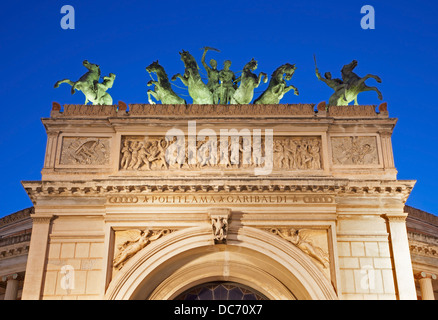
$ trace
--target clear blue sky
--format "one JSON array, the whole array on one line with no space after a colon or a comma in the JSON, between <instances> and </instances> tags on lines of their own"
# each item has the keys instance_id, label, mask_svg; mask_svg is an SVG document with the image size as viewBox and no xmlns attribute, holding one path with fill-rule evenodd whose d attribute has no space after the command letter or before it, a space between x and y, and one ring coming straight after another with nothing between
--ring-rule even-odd
<instances>
[{"instance_id":1,"label":"clear blue sky","mask_svg":"<svg viewBox=\"0 0 438 320\"><path fill-rule=\"evenodd\" d=\"M380 75L383 82L378 85L388 106L390 117L399 118L392 140L398 179L416 179L417 183L407 204L438 215L436 188L438 158L436 123L438 119L436 96L438 85L438 1L358 1L354 0L310 1L223 0L219 1L79 1L75 0L43 1L2 1L0 12L0 95L2 104L0 146L1 154L0 217L32 205L21 185L21 180L40 180L45 150L46 134L40 119L50 115L52 100L64 104L85 102L82 93L71 95L68 84L54 90L53 85L57 80L65 78L77 79L86 71L81 63L85 58L101 66L102 74L115 73L117 77L113 88L109 91L115 102L120 100L129 103L147 103L146 84L150 79L144 68L157 58L170 76L184 70L178 52L183 49L190 51L200 63L201 47L208 46L220 49L221 53L209 52L207 58L215 58L221 67L224 60L230 59L233 63L231 70L240 70L253 56L259 63L259 70L270 74L276 67L287 62L297 64L297 70L291 82L300 90L299 98L290 93L281 101L285 103L316 103L327 100L333 91L315 78L312 54L316 54L321 72L330 71L334 77L340 77L340 68L354 58L360 63L355 71L362 76L368 73ZM375 7L375 30L364 30L360 27L361 7L367 4ZM75 30L63 30L60 25L62 5L72 5L75 9ZM359 95L359 104L379 104L375 91ZM176 88L177 93L188 94L183 90ZM371 78L369 85L376 84Z\"/></svg>"}]
</instances>

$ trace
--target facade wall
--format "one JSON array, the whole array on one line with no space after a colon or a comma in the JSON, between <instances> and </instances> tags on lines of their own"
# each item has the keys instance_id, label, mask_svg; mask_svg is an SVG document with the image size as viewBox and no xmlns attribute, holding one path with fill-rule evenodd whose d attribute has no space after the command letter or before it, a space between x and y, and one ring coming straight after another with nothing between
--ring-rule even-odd
<instances>
[{"instance_id":1,"label":"facade wall","mask_svg":"<svg viewBox=\"0 0 438 320\"><path fill-rule=\"evenodd\" d=\"M34 226L23 298L28 299L135 299L172 298L203 281L233 281L250 286L252 282L256 290L273 299L415 299L416 295L403 207L415 181L397 181L390 138L396 119L389 118L385 107L376 112L373 106L319 107L316 112L313 105L222 106L130 105L129 111L122 105L118 106L64 106L64 111L55 108L50 119L42 119L49 136L41 181L22 182L35 205ZM271 172L257 174L255 143L250 150L250 163L234 165L211 163L212 153L199 153L194 164L188 162L190 148L183 163L164 163L165 150L173 150L173 161L178 158L177 140L166 140L165 136L171 128L180 130L190 145L191 129L197 136L194 141L198 152L212 142L203 136L225 129L236 129L239 134L230 136L231 140L247 130L251 135L260 129L266 145L269 140L267 132L272 129L273 154ZM236 151L241 160L245 159L244 151ZM244 148L243 136L237 143ZM74 271L74 288L70 278Z\"/></svg>"},{"instance_id":2,"label":"facade wall","mask_svg":"<svg viewBox=\"0 0 438 320\"><path fill-rule=\"evenodd\" d=\"M103 277L104 261L104 236L102 219L98 219L86 217L76 218L68 218L60 217L52 221L52 229L48 240L49 248L47 254L48 259L44 270L45 278L42 290L42 295L44 299L58 299L62 298L75 299L97 299L102 296L101 285Z\"/></svg>"}]
</instances>

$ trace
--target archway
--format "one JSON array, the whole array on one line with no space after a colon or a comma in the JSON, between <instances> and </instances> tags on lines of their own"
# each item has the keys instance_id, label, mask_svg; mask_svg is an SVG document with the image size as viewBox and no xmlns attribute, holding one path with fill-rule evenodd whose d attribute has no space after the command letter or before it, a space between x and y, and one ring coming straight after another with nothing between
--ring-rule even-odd
<instances>
[{"instance_id":1,"label":"archway","mask_svg":"<svg viewBox=\"0 0 438 320\"><path fill-rule=\"evenodd\" d=\"M279 237L265 231L250 227L244 227L229 230L227 244L215 245L212 239L211 229L207 227L194 227L176 231L143 249L123 267L109 285L106 294L106 299L156 299L161 300L174 299L187 290L204 283L222 281L233 282L252 288L269 299L279 300L290 299L338 299L331 284L310 258L297 248Z\"/></svg>"}]
</instances>

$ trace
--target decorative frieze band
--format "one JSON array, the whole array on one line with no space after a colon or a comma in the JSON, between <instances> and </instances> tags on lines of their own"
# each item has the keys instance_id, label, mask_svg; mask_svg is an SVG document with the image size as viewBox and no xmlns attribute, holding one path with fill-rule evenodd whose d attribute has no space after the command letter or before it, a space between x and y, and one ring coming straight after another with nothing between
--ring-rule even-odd
<instances>
[{"instance_id":1,"label":"decorative frieze band","mask_svg":"<svg viewBox=\"0 0 438 320\"><path fill-rule=\"evenodd\" d=\"M249 204L271 205L278 204L298 204L302 203L321 204L323 203L330 204L335 202L334 197L330 195L322 195L314 196L310 195L304 196L300 196L279 194L273 195L268 194L264 195L242 194L238 195L232 194L225 195L225 194L160 194L148 196L142 195L117 195L107 197L107 204L114 205L127 205L131 204L152 205L172 204L181 205L199 205L206 204L210 205L219 204L236 204L234 205Z\"/></svg>"},{"instance_id":2,"label":"decorative frieze band","mask_svg":"<svg viewBox=\"0 0 438 320\"><path fill-rule=\"evenodd\" d=\"M205 136L203 141L188 138L184 136L169 140L161 136L126 136L122 137L120 161L119 169L122 171L181 170L185 171L190 170L214 169L227 171L247 169L259 167L268 167L275 170L301 171L306 170L322 170L321 137L276 137L268 144L262 136L232 136L221 137L220 141Z\"/></svg>"}]
</instances>

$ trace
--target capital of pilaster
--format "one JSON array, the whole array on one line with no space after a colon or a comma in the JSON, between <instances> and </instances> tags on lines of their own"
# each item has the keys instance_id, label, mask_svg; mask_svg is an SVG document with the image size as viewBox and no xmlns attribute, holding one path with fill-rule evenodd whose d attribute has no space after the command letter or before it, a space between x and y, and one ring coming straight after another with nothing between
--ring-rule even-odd
<instances>
[{"instance_id":1,"label":"capital of pilaster","mask_svg":"<svg viewBox=\"0 0 438 320\"><path fill-rule=\"evenodd\" d=\"M2 279L3 282L6 282L10 280L18 280L19 278L19 274L17 273L13 273L15 274L11 274L3 276Z\"/></svg>"},{"instance_id":2,"label":"capital of pilaster","mask_svg":"<svg viewBox=\"0 0 438 320\"><path fill-rule=\"evenodd\" d=\"M407 217L407 213L401 212L403 213L388 213L383 216L389 221L387 222L405 222Z\"/></svg>"},{"instance_id":3,"label":"capital of pilaster","mask_svg":"<svg viewBox=\"0 0 438 320\"><path fill-rule=\"evenodd\" d=\"M33 217L32 215L32 220L33 224L49 224L51 221L55 216L53 215L34 215Z\"/></svg>"},{"instance_id":4,"label":"capital of pilaster","mask_svg":"<svg viewBox=\"0 0 438 320\"><path fill-rule=\"evenodd\" d=\"M423 272L419 272L415 274L414 275L415 279L419 279L417 280L424 279L430 279L435 280L437 279L437 275L435 274L422 271Z\"/></svg>"}]
</instances>

